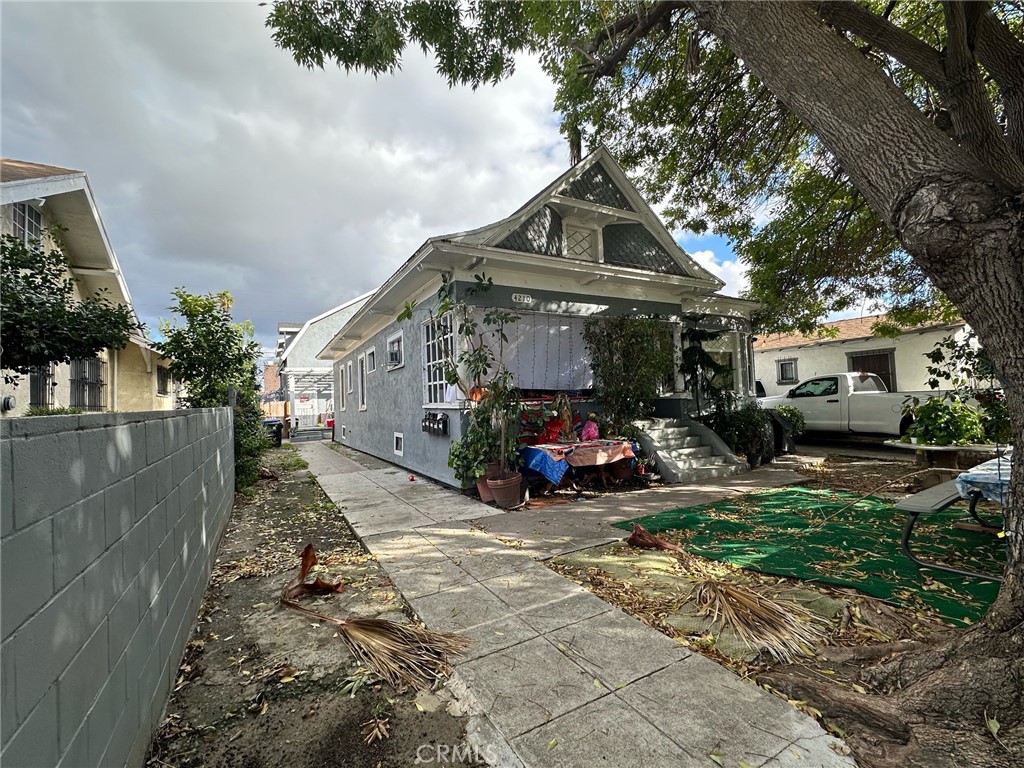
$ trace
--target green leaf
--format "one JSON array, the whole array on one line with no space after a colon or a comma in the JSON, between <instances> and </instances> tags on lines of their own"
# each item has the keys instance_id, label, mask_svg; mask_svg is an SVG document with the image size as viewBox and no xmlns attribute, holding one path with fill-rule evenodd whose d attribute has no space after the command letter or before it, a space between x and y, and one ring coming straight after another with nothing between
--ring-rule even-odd
<instances>
[{"instance_id":1,"label":"green leaf","mask_svg":"<svg viewBox=\"0 0 1024 768\"><path fill-rule=\"evenodd\" d=\"M552 738L546 745L546 750L549 751L553 750L557 745L558 743L556 738Z\"/></svg>"},{"instance_id":2,"label":"green leaf","mask_svg":"<svg viewBox=\"0 0 1024 768\"><path fill-rule=\"evenodd\" d=\"M718 752L712 752L708 754L710 759L720 766L724 766L723 757L724 759L724 753Z\"/></svg>"}]
</instances>

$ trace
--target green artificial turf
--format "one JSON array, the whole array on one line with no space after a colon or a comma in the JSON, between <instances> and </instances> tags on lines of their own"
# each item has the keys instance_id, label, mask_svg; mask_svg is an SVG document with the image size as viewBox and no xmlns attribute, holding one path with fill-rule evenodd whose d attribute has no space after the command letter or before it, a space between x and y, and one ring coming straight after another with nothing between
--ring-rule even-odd
<instances>
[{"instance_id":1,"label":"green artificial turf","mask_svg":"<svg viewBox=\"0 0 1024 768\"><path fill-rule=\"evenodd\" d=\"M931 610L956 625L976 622L985 612L998 593L998 581L963 577L934 570L920 571L900 550L899 541L906 516L888 502L871 496L844 510L858 495L793 487L757 492L696 507L677 509L615 524L629 531L631 522L637 522L656 535L668 531L684 531L682 544L690 553L770 574L857 588L863 593L917 610ZM968 518L965 508L954 507L939 513L920 516L910 544L919 557L982 573L1001 574L1006 552L1003 540L990 534L956 529L952 523Z\"/></svg>"}]
</instances>

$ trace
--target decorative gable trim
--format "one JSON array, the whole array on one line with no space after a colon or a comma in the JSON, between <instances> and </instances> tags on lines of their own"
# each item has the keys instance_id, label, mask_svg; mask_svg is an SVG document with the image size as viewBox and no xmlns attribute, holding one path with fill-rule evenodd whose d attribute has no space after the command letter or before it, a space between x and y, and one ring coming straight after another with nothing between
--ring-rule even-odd
<instances>
[{"instance_id":1,"label":"decorative gable trim","mask_svg":"<svg viewBox=\"0 0 1024 768\"><path fill-rule=\"evenodd\" d=\"M548 206L544 206L506 236L497 246L502 249L553 256L562 256L562 220L558 213Z\"/></svg>"},{"instance_id":2,"label":"decorative gable trim","mask_svg":"<svg viewBox=\"0 0 1024 768\"><path fill-rule=\"evenodd\" d=\"M635 211L626 196L616 185L600 162L595 162L580 175L559 189L559 194L569 197L621 210Z\"/></svg>"}]
</instances>

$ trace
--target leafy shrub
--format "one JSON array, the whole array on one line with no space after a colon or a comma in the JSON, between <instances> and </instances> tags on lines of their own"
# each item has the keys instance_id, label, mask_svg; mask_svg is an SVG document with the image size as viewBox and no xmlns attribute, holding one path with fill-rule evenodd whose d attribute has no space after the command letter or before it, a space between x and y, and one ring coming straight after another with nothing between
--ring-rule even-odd
<instances>
[{"instance_id":1,"label":"leafy shrub","mask_svg":"<svg viewBox=\"0 0 1024 768\"><path fill-rule=\"evenodd\" d=\"M769 413L754 400L737 409L717 411L704 417L704 423L718 434L734 453L744 455L752 465L759 464L762 457L769 455L772 435Z\"/></svg>"},{"instance_id":2,"label":"leafy shrub","mask_svg":"<svg viewBox=\"0 0 1024 768\"><path fill-rule=\"evenodd\" d=\"M920 442L935 445L960 445L979 442L985 438L985 432L981 417L976 410L964 403L957 401L950 401L939 398L933 398L914 408L914 420L907 430L907 437L916 437Z\"/></svg>"},{"instance_id":3,"label":"leafy shrub","mask_svg":"<svg viewBox=\"0 0 1024 768\"><path fill-rule=\"evenodd\" d=\"M779 405L772 409L791 424L793 437L802 434L805 430L805 420L803 412L798 408L794 406Z\"/></svg>"},{"instance_id":4,"label":"leafy shrub","mask_svg":"<svg viewBox=\"0 0 1024 768\"><path fill-rule=\"evenodd\" d=\"M34 417L35 416L73 415L84 413L83 409L71 407L59 407L31 406L26 415Z\"/></svg>"}]
</instances>

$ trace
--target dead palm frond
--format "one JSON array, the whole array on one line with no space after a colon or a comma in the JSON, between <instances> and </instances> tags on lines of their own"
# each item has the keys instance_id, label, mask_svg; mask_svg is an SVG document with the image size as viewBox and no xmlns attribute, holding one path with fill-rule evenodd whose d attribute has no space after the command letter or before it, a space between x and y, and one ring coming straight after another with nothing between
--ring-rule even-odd
<instances>
[{"instance_id":1,"label":"dead palm frond","mask_svg":"<svg viewBox=\"0 0 1024 768\"><path fill-rule=\"evenodd\" d=\"M673 552L679 556L680 566L694 582L694 589L689 593L699 610L720 627L730 627L744 643L753 648L763 647L779 661L788 661L797 655L811 655L814 644L821 639L823 633L815 624L813 615L796 603L769 598L738 582L722 577L723 564L712 563L688 553L682 548L650 533L638 523L632 523L633 532L627 541L630 545Z\"/></svg>"},{"instance_id":2,"label":"dead palm frond","mask_svg":"<svg viewBox=\"0 0 1024 768\"><path fill-rule=\"evenodd\" d=\"M358 661L364 664L397 689L414 688L429 688L437 679L446 677L451 671L448 657L462 652L468 645L468 640L458 635L434 632L421 627L404 625L381 619L361 618L339 619L305 608L298 603L297 596L304 594L339 591L340 584L329 584L318 579L312 585L304 582L311 567L316 564L316 554L311 544L303 550L300 573L288 583L282 592L281 603L290 609L319 620L335 624L340 637Z\"/></svg>"},{"instance_id":3,"label":"dead palm frond","mask_svg":"<svg viewBox=\"0 0 1024 768\"><path fill-rule=\"evenodd\" d=\"M762 647L778 661L788 662L795 656L813 654L812 647L822 638L822 633L813 622L814 618L807 610L792 602L775 600L759 594L744 585L708 576L697 579L691 594L698 608L721 627L728 626L750 647Z\"/></svg>"}]
</instances>

